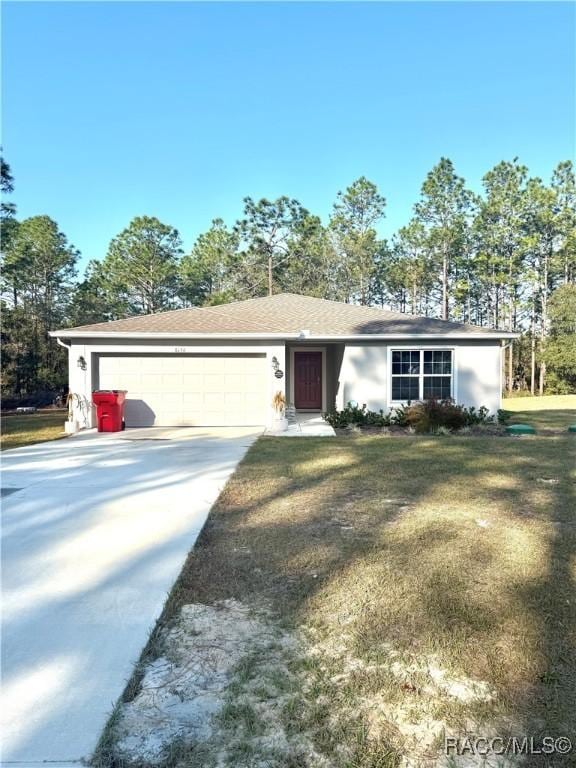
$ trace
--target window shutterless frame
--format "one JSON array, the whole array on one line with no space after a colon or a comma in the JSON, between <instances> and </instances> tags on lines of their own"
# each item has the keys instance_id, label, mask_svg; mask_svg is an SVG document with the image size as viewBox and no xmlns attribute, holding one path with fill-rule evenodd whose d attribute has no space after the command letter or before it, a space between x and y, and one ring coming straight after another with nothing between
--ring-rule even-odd
<instances>
[{"instance_id":1,"label":"window shutterless frame","mask_svg":"<svg viewBox=\"0 0 576 768\"><path fill-rule=\"evenodd\" d=\"M457 362L456 347L404 345L388 347L387 363L388 377L388 406L405 404L408 400L416 401L431 397L441 399L450 398L457 401ZM396 385L392 382L396 378Z\"/></svg>"}]
</instances>

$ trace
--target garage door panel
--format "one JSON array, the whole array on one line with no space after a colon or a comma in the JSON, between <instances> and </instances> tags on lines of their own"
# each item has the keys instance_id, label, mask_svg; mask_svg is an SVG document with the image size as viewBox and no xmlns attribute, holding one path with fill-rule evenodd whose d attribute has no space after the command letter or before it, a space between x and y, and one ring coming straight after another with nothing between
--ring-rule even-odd
<instances>
[{"instance_id":1,"label":"garage door panel","mask_svg":"<svg viewBox=\"0 0 576 768\"><path fill-rule=\"evenodd\" d=\"M223 375L211 374L206 374L204 377L204 387L209 389L211 393L212 392L220 392L222 393L226 391L225 383Z\"/></svg>"},{"instance_id":2,"label":"garage door panel","mask_svg":"<svg viewBox=\"0 0 576 768\"><path fill-rule=\"evenodd\" d=\"M258 376L251 373L250 374L246 374L245 379L245 387L249 390L254 391L258 391L260 382Z\"/></svg>"},{"instance_id":3,"label":"garage door panel","mask_svg":"<svg viewBox=\"0 0 576 768\"><path fill-rule=\"evenodd\" d=\"M265 355L213 355L170 356L136 355L101 356L99 363L99 387L103 389L128 389L125 413L127 426L179 426L260 425L265 423L268 405L267 372Z\"/></svg>"},{"instance_id":4,"label":"garage door panel","mask_svg":"<svg viewBox=\"0 0 576 768\"><path fill-rule=\"evenodd\" d=\"M162 381L163 377L162 374L157 373L153 373L141 371L138 379L139 379L138 384L140 385L145 374L146 389L149 390L162 391Z\"/></svg>"},{"instance_id":5,"label":"garage door panel","mask_svg":"<svg viewBox=\"0 0 576 768\"><path fill-rule=\"evenodd\" d=\"M158 393L157 397L162 406L162 410L181 410L183 403L183 396L182 392L167 392L161 393L163 392Z\"/></svg>"},{"instance_id":6,"label":"garage door panel","mask_svg":"<svg viewBox=\"0 0 576 768\"><path fill-rule=\"evenodd\" d=\"M245 384L245 375L241 373L233 374L227 373L224 377L223 381L227 391L234 391L238 389L244 390Z\"/></svg>"},{"instance_id":7,"label":"garage door panel","mask_svg":"<svg viewBox=\"0 0 576 768\"><path fill-rule=\"evenodd\" d=\"M206 358L202 360L202 372L206 374L215 373L219 373L224 371L225 364L225 360L222 358Z\"/></svg>"},{"instance_id":8,"label":"garage door panel","mask_svg":"<svg viewBox=\"0 0 576 768\"><path fill-rule=\"evenodd\" d=\"M201 407L203 400L203 394L202 390L197 392L183 392L183 403L186 407L190 406L194 406L195 404L199 407Z\"/></svg>"},{"instance_id":9,"label":"garage door panel","mask_svg":"<svg viewBox=\"0 0 576 768\"><path fill-rule=\"evenodd\" d=\"M118 388L125 389L134 392L139 391L141 387L141 379L139 375L121 375L122 387L115 387ZM117 372L116 375L121 376Z\"/></svg>"},{"instance_id":10,"label":"garage door panel","mask_svg":"<svg viewBox=\"0 0 576 768\"><path fill-rule=\"evenodd\" d=\"M205 392L204 395L204 405L207 410L218 410L223 404L223 396L221 393Z\"/></svg>"},{"instance_id":11,"label":"garage door panel","mask_svg":"<svg viewBox=\"0 0 576 768\"><path fill-rule=\"evenodd\" d=\"M162 377L162 387L165 391L169 390L171 391L173 390L182 391L183 382L182 379L182 375L177 373L163 373L161 379Z\"/></svg>"},{"instance_id":12,"label":"garage door panel","mask_svg":"<svg viewBox=\"0 0 576 768\"><path fill-rule=\"evenodd\" d=\"M202 391L203 387L203 376L200 374L188 374L184 373L183 376L183 383L186 389L192 392Z\"/></svg>"},{"instance_id":13,"label":"garage door panel","mask_svg":"<svg viewBox=\"0 0 576 768\"><path fill-rule=\"evenodd\" d=\"M167 361L164 359L159 363L157 358L140 357L138 360L138 368L141 373L160 374L166 370ZM118 366L115 370L125 370L125 362L126 358L120 358L118 361Z\"/></svg>"}]
</instances>

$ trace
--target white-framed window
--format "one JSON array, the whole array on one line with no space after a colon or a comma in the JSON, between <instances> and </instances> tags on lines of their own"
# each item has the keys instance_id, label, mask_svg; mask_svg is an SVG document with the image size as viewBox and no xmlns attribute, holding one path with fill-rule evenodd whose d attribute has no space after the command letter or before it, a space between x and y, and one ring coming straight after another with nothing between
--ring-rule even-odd
<instances>
[{"instance_id":1,"label":"white-framed window","mask_svg":"<svg viewBox=\"0 0 576 768\"><path fill-rule=\"evenodd\" d=\"M391 402L415 401L433 398L440 399L454 398L454 365L453 350L447 349L391 349Z\"/></svg>"}]
</instances>

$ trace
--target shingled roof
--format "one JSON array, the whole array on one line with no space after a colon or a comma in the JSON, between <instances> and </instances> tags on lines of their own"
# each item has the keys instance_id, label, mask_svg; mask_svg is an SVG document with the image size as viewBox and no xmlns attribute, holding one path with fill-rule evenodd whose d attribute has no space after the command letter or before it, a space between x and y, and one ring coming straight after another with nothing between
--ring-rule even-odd
<instances>
[{"instance_id":1,"label":"shingled roof","mask_svg":"<svg viewBox=\"0 0 576 768\"><path fill-rule=\"evenodd\" d=\"M148 315L132 316L124 319L53 331L51 335L65 338L86 336L91 337L167 335L214 336L296 337L304 331L317 338L391 335L396 336L426 335L437 336L461 336L475 335L503 337L516 335L497 330L385 310L287 293L208 307L183 309Z\"/></svg>"}]
</instances>

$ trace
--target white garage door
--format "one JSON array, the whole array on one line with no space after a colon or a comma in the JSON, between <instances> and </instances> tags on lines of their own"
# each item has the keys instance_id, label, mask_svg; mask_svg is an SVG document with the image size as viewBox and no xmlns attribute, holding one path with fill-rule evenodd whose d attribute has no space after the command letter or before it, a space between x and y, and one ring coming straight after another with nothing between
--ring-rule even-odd
<instances>
[{"instance_id":1,"label":"white garage door","mask_svg":"<svg viewBox=\"0 0 576 768\"><path fill-rule=\"evenodd\" d=\"M160 356L146 355L101 356L99 363L99 389L124 389L128 391L125 409L126 425L130 427L153 426L196 426L261 425L265 424L269 398L266 359L264 355L215 355Z\"/></svg>"}]
</instances>

